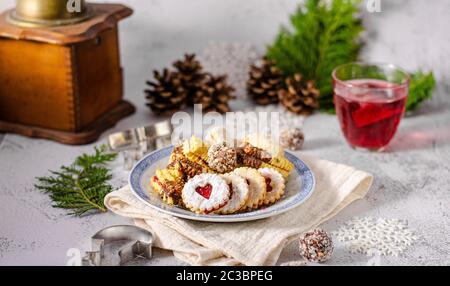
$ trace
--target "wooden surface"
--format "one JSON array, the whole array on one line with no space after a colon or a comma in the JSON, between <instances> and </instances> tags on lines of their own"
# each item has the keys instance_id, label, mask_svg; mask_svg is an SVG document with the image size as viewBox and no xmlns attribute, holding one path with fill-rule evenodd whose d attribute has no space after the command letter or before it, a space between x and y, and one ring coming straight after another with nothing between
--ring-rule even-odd
<instances>
[{"instance_id":1,"label":"wooden surface","mask_svg":"<svg viewBox=\"0 0 450 286\"><path fill-rule=\"evenodd\" d=\"M107 29L113 28L120 20L130 16L133 12L131 9L123 5L115 4L89 4L87 8L91 9L94 16L86 21L78 23L74 25L40 28L30 28L20 27L12 24L7 21L9 10L0 15L0 37L9 38L19 40L28 40L61 45L66 45L95 38L99 33Z\"/></svg>"},{"instance_id":2,"label":"wooden surface","mask_svg":"<svg viewBox=\"0 0 450 286\"><path fill-rule=\"evenodd\" d=\"M131 104L126 101L122 101L117 106L106 113L87 127L77 132L66 132L20 124L3 121L0 120L0 132L15 133L29 137L49 139L61 143L71 145L81 145L93 142L106 130L114 126L121 119L134 113L135 109Z\"/></svg>"}]
</instances>

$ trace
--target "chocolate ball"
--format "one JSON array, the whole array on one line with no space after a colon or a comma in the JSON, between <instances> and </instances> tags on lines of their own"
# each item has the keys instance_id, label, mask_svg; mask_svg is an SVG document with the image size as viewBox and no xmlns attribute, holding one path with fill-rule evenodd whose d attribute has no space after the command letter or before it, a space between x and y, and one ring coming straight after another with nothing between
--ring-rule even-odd
<instances>
[{"instance_id":1,"label":"chocolate ball","mask_svg":"<svg viewBox=\"0 0 450 286\"><path fill-rule=\"evenodd\" d=\"M316 263L324 262L330 259L333 251L333 245L331 237L329 236L327 232L321 229L315 229L315 230L307 232L301 235L299 239L299 243L300 253L302 257L311 262L318 262Z\"/></svg>"},{"instance_id":2,"label":"chocolate ball","mask_svg":"<svg viewBox=\"0 0 450 286\"><path fill-rule=\"evenodd\" d=\"M209 148L208 153L208 166L220 173L226 173L231 171L235 169L237 165L237 154L235 149L226 146L226 143L222 143L214 144Z\"/></svg>"},{"instance_id":3,"label":"chocolate ball","mask_svg":"<svg viewBox=\"0 0 450 286\"><path fill-rule=\"evenodd\" d=\"M303 145L304 141L304 135L301 129L297 128L294 128L290 129L286 129L281 132L280 137L280 142L283 147L288 149L294 151L301 149Z\"/></svg>"}]
</instances>

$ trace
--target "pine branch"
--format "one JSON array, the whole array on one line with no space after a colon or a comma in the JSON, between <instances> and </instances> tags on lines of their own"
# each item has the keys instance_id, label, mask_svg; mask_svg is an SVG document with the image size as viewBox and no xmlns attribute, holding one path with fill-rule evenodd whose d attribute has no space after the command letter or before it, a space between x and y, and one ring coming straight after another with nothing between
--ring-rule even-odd
<instances>
[{"instance_id":1,"label":"pine branch","mask_svg":"<svg viewBox=\"0 0 450 286\"><path fill-rule=\"evenodd\" d=\"M411 111L417 109L420 104L424 101L432 97L432 93L435 87L436 82L434 77L433 72L425 73L420 70L411 75L409 94L406 105L406 109Z\"/></svg>"},{"instance_id":2,"label":"pine branch","mask_svg":"<svg viewBox=\"0 0 450 286\"><path fill-rule=\"evenodd\" d=\"M341 64L357 60L361 48L361 44L358 39L360 34L364 29L361 20L356 17L361 0L334 0L330 1L320 0L307 0L304 6L299 7L297 11L290 17L291 27L282 27L274 43L268 47L266 56L273 61L288 76L299 73L307 79L315 81L315 85L320 91L320 109L326 112L334 113L333 96L331 74L333 69ZM420 71L413 73L411 80L406 110L414 110L425 100L431 98L435 84L435 80L432 73L425 74Z\"/></svg>"},{"instance_id":3,"label":"pine branch","mask_svg":"<svg viewBox=\"0 0 450 286\"><path fill-rule=\"evenodd\" d=\"M62 166L59 171L49 171L53 176L41 177L37 177L38 183L34 186L43 192L48 193L54 202L53 206L59 208L72 210L69 214L77 216L81 216L91 212L100 211L105 212L106 208L103 202L105 195L112 191L112 186L108 183L112 176L106 164L112 161L116 158L117 154L106 151L106 146L103 145L99 148L95 147L95 153L91 155L85 154L78 157L72 165L68 166Z\"/></svg>"},{"instance_id":4,"label":"pine branch","mask_svg":"<svg viewBox=\"0 0 450 286\"><path fill-rule=\"evenodd\" d=\"M321 93L320 102L322 110L333 110L331 72L338 65L356 60L362 45L358 41L358 37L363 28L361 20L355 17L360 0L335 0L328 4L324 1L318 0L307 0L304 6L299 8L291 17L291 29L283 27L275 41L267 50L267 57L274 61L281 70L288 76L299 72L307 79L312 79Z\"/></svg>"}]
</instances>

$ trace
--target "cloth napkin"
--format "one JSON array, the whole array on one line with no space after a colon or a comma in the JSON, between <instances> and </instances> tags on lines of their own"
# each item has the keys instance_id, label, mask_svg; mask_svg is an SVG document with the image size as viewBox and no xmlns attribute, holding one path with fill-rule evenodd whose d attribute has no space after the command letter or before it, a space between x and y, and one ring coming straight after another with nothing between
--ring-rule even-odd
<instances>
[{"instance_id":1,"label":"cloth napkin","mask_svg":"<svg viewBox=\"0 0 450 286\"><path fill-rule=\"evenodd\" d=\"M136 225L152 232L156 236L155 246L173 251L175 257L192 265L275 265L283 248L298 235L319 225L334 216L352 202L365 196L371 186L373 179L372 175L349 166L315 158L300 156L311 168L316 178L316 186L315 190L308 200L299 206L285 213L269 218L250 222L228 223L213 223L192 221L178 218L162 213L147 206L134 197L128 185L107 195L105 199L105 206L116 214L134 219Z\"/></svg>"}]
</instances>

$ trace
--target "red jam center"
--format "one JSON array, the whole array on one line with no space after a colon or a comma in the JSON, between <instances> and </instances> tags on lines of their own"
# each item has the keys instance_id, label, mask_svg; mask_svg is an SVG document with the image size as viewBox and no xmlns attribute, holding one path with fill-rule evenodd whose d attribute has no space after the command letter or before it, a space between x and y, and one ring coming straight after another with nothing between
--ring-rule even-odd
<instances>
[{"instance_id":1,"label":"red jam center","mask_svg":"<svg viewBox=\"0 0 450 286\"><path fill-rule=\"evenodd\" d=\"M273 189L271 185L271 179L269 177L265 177L266 189L267 192L271 192Z\"/></svg>"},{"instance_id":2,"label":"red jam center","mask_svg":"<svg viewBox=\"0 0 450 286\"><path fill-rule=\"evenodd\" d=\"M211 195L212 191L212 185L208 184L202 187L198 187L194 190L203 197L207 199L209 199Z\"/></svg>"}]
</instances>

